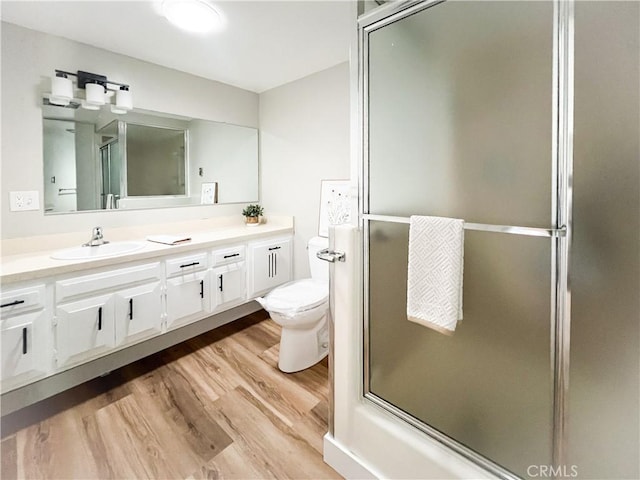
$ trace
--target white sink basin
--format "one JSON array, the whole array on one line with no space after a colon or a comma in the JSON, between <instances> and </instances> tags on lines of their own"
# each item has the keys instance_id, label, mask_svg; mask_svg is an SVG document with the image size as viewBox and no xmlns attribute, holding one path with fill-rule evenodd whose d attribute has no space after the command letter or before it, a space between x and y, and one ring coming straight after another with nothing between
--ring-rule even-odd
<instances>
[{"instance_id":1,"label":"white sink basin","mask_svg":"<svg viewBox=\"0 0 640 480\"><path fill-rule=\"evenodd\" d=\"M82 246L58 251L51 255L51 259L66 260L85 260L102 258L116 256L131 253L144 248L145 243L141 242L115 242L92 247L86 246Z\"/></svg>"}]
</instances>

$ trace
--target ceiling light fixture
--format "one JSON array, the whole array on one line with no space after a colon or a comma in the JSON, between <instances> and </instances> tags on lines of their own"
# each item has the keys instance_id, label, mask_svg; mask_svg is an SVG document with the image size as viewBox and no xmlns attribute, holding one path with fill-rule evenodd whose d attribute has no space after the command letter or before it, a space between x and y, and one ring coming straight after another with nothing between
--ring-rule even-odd
<instances>
[{"instance_id":1,"label":"ceiling light fixture","mask_svg":"<svg viewBox=\"0 0 640 480\"><path fill-rule=\"evenodd\" d=\"M176 26L187 31L197 33L206 33L211 31L220 26L222 22L221 14L209 3L205 0L164 0L162 4L162 13L168 20Z\"/></svg>"}]
</instances>

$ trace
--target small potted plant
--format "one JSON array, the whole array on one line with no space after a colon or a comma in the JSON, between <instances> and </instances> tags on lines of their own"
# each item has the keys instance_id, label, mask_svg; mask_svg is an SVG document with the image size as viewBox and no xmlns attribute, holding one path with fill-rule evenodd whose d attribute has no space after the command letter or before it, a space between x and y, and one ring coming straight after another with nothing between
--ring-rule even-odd
<instances>
[{"instance_id":1,"label":"small potted plant","mask_svg":"<svg viewBox=\"0 0 640 480\"><path fill-rule=\"evenodd\" d=\"M257 204L251 204L242 210L242 214L245 218L246 225L251 226L255 226L259 225L260 221L260 217L262 216L263 212L263 207Z\"/></svg>"}]
</instances>

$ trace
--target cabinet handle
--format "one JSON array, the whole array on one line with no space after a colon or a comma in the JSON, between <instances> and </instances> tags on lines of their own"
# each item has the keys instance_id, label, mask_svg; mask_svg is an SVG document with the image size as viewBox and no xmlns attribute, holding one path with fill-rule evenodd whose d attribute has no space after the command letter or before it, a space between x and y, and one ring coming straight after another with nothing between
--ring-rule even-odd
<instances>
[{"instance_id":1,"label":"cabinet handle","mask_svg":"<svg viewBox=\"0 0 640 480\"><path fill-rule=\"evenodd\" d=\"M239 253L233 253L235 254L224 255L223 257L224 259L236 257L240 255Z\"/></svg>"},{"instance_id":2,"label":"cabinet handle","mask_svg":"<svg viewBox=\"0 0 640 480\"><path fill-rule=\"evenodd\" d=\"M132 320L133 318L133 298L129 299L129 319Z\"/></svg>"},{"instance_id":3,"label":"cabinet handle","mask_svg":"<svg viewBox=\"0 0 640 480\"><path fill-rule=\"evenodd\" d=\"M26 302L23 300L17 300L12 302L0 305L0 308L4 308L6 307L18 305L23 304Z\"/></svg>"},{"instance_id":4,"label":"cabinet handle","mask_svg":"<svg viewBox=\"0 0 640 480\"><path fill-rule=\"evenodd\" d=\"M200 283L200 297L203 298L204 298L204 280L201 280Z\"/></svg>"},{"instance_id":5,"label":"cabinet handle","mask_svg":"<svg viewBox=\"0 0 640 480\"><path fill-rule=\"evenodd\" d=\"M200 262L192 262L192 263L180 265L180 268L184 268L192 266L195 266L200 264Z\"/></svg>"},{"instance_id":6,"label":"cabinet handle","mask_svg":"<svg viewBox=\"0 0 640 480\"><path fill-rule=\"evenodd\" d=\"M268 256L269 260L268 273L268 277L271 278L272 276L272 256L271 252Z\"/></svg>"},{"instance_id":7,"label":"cabinet handle","mask_svg":"<svg viewBox=\"0 0 640 480\"><path fill-rule=\"evenodd\" d=\"M273 254L274 258L274 277L277 276L277 261L278 255L275 253Z\"/></svg>"},{"instance_id":8,"label":"cabinet handle","mask_svg":"<svg viewBox=\"0 0 640 480\"><path fill-rule=\"evenodd\" d=\"M22 352L23 354L27 354L27 328L25 327L23 327L22 332Z\"/></svg>"},{"instance_id":9,"label":"cabinet handle","mask_svg":"<svg viewBox=\"0 0 640 480\"><path fill-rule=\"evenodd\" d=\"M223 292L223 275L219 275L218 280L219 278L219 291Z\"/></svg>"},{"instance_id":10,"label":"cabinet handle","mask_svg":"<svg viewBox=\"0 0 640 480\"><path fill-rule=\"evenodd\" d=\"M269 249L267 250L271 251L281 249L281 246L276 246L274 247L269 247Z\"/></svg>"},{"instance_id":11,"label":"cabinet handle","mask_svg":"<svg viewBox=\"0 0 640 480\"><path fill-rule=\"evenodd\" d=\"M102 328L102 307L99 307L98 312L98 330L101 330Z\"/></svg>"}]
</instances>

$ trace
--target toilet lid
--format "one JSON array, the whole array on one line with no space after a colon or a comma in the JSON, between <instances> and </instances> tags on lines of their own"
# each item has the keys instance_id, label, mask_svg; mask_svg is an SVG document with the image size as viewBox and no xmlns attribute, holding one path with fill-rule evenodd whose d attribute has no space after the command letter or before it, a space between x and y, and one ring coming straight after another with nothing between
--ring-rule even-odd
<instances>
[{"instance_id":1,"label":"toilet lid","mask_svg":"<svg viewBox=\"0 0 640 480\"><path fill-rule=\"evenodd\" d=\"M275 289L264 298L268 304L268 310L279 312L291 312L308 310L316 307L327 301L329 292L328 283L310 279L305 279L289 283Z\"/></svg>"}]
</instances>

